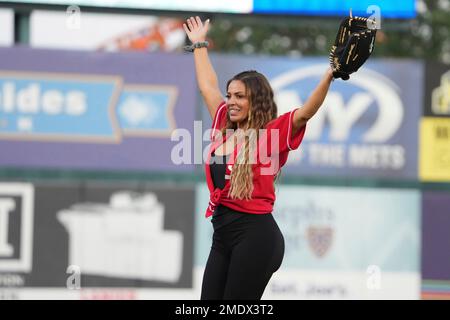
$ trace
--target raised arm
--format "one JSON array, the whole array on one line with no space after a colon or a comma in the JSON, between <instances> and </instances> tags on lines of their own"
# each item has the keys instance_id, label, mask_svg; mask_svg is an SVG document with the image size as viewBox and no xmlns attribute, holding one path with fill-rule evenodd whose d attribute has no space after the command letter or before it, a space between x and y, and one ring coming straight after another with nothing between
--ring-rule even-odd
<instances>
[{"instance_id":1,"label":"raised arm","mask_svg":"<svg viewBox=\"0 0 450 320\"><path fill-rule=\"evenodd\" d=\"M292 118L293 124L292 122L293 127L292 132L293 135L301 128L305 125L309 119L311 119L318 110L322 104L328 92L331 83L333 79L332 71L330 67L322 78L320 82L314 90L303 106L295 111Z\"/></svg>"},{"instance_id":2,"label":"raised arm","mask_svg":"<svg viewBox=\"0 0 450 320\"><path fill-rule=\"evenodd\" d=\"M224 100L220 91L216 73L210 61L206 47L194 49L194 57L197 81L201 93L211 116L213 118L220 103ZM209 19L205 21L204 25L198 16L188 18L185 24L183 24L184 29L188 37L193 44L199 42L204 42L209 28Z\"/></svg>"}]
</instances>

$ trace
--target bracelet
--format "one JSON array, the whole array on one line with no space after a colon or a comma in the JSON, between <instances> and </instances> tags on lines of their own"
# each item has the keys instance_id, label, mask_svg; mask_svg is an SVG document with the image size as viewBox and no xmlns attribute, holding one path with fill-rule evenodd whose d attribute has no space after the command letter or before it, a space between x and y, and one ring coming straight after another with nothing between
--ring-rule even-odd
<instances>
[{"instance_id":1,"label":"bracelet","mask_svg":"<svg viewBox=\"0 0 450 320\"><path fill-rule=\"evenodd\" d=\"M197 48L208 47L209 43L208 41L204 41L202 42L197 42L190 45L184 47L184 50L188 52L192 52Z\"/></svg>"}]
</instances>

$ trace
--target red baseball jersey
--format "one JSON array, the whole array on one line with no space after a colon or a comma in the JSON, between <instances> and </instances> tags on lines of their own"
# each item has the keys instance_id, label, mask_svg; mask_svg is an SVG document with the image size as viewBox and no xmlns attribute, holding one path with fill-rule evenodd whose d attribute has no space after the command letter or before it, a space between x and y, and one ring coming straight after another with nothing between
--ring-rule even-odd
<instances>
[{"instance_id":1,"label":"red baseball jersey","mask_svg":"<svg viewBox=\"0 0 450 320\"><path fill-rule=\"evenodd\" d=\"M304 136L306 127L305 125L292 137L292 117L296 109L286 113L269 122L259 136L257 146L254 151L256 154L255 160L252 165L253 177L253 190L251 200L241 200L228 197L231 173L238 153L243 144L238 143L233 152L230 156L226 166L225 181L225 185L223 189L215 188L212 179L210 169L211 155L220 145L226 141L230 134L222 135L221 130L226 126L227 116L227 110L226 103L222 102L219 106L214 117L212 125L211 144L205 166L206 181L210 192L210 201L205 216L208 217L212 215L216 207L220 204L224 205L234 210L254 214L264 214L272 212L275 200L274 180L278 172L287 160L289 151L294 150L298 148Z\"/></svg>"}]
</instances>

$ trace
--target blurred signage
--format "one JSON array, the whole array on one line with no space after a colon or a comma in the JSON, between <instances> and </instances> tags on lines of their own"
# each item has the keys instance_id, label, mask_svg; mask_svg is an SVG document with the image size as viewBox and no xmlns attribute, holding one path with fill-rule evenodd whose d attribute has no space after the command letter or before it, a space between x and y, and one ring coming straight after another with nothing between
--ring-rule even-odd
<instances>
[{"instance_id":1,"label":"blurred signage","mask_svg":"<svg viewBox=\"0 0 450 320\"><path fill-rule=\"evenodd\" d=\"M263 296L268 299L418 299L420 295L420 228L421 224L420 193L416 190L317 187L278 185L277 190L277 201L274 208L273 214L283 234L285 243L285 253L281 267L273 276ZM195 238L196 248L195 266L199 272L206 264L211 245L212 233L212 225L200 214L208 202L209 196L206 184L199 184L197 188L196 231Z\"/></svg>"},{"instance_id":2,"label":"blurred signage","mask_svg":"<svg viewBox=\"0 0 450 320\"><path fill-rule=\"evenodd\" d=\"M34 189L32 185L24 183L10 183L8 184L0 183L0 272L13 270L21 272L30 272L32 269L33 243L34 199Z\"/></svg>"},{"instance_id":3,"label":"blurred signage","mask_svg":"<svg viewBox=\"0 0 450 320\"><path fill-rule=\"evenodd\" d=\"M129 53L79 52L44 50L21 48L1 49L2 59L0 63L0 147L2 151L0 166L68 168L72 169L175 170L184 171L193 170L193 165L176 166L171 160L172 143L171 132L179 127L188 130L193 127L196 103L196 83L190 56L171 56L160 54Z\"/></svg>"},{"instance_id":4,"label":"blurred signage","mask_svg":"<svg viewBox=\"0 0 450 320\"><path fill-rule=\"evenodd\" d=\"M420 160L419 173L421 181L450 182L450 118L425 117L421 119L420 132L420 149L419 158Z\"/></svg>"},{"instance_id":5,"label":"blurred signage","mask_svg":"<svg viewBox=\"0 0 450 320\"><path fill-rule=\"evenodd\" d=\"M84 299L138 299L142 293L135 289L148 289L145 293L151 294L163 288L167 294L177 295L177 289L192 289L193 283L192 274L194 191L192 186L177 187L171 186L130 183L46 183L40 184L0 182L0 297L26 299L45 299L49 297Z\"/></svg>"},{"instance_id":6,"label":"blurred signage","mask_svg":"<svg viewBox=\"0 0 450 320\"><path fill-rule=\"evenodd\" d=\"M377 0L373 1L363 0L348 0L344 2L337 0L281 0L277 1L259 0L230 1L226 2L217 0L199 0L190 2L179 0L174 0L170 2L164 2L156 0L141 1L139 0L118 0L120 1L102 0L57 0L51 1L31 0L15 1L11 0L7 2L21 2L35 4L73 5L124 8L141 9L162 10L212 12L252 14L279 14L302 15L327 16L338 16L347 15L351 7L355 14L366 16L376 9L384 18L414 18L416 14L415 0L404 0L396 2L385 0Z\"/></svg>"},{"instance_id":7,"label":"blurred signage","mask_svg":"<svg viewBox=\"0 0 450 320\"><path fill-rule=\"evenodd\" d=\"M347 16L351 8L354 15L364 16L368 16L375 12L380 14L384 18L414 18L416 15L415 0L398 1L396 2L385 0L377 0L373 1L367 0L348 0L344 1L334 0L280 0L276 1L264 0L254 0L253 9L253 13L276 14L305 15L324 16Z\"/></svg>"},{"instance_id":8,"label":"blurred signage","mask_svg":"<svg viewBox=\"0 0 450 320\"><path fill-rule=\"evenodd\" d=\"M425 65L425 82L424 107L424 115L428 117L450 117L450 66L432 61L427 61Z\"/></svg>"},{"instance_id":9,"label":"blurred signage","mask_svg":"<svg viewBox=\"0 0 450 320\"><path fill-rule=\"evenodd\" d=\"M90 75L47 73L0 72L0 115L2 119L0 126L0 138L10 138L54 140L97 142L103 140L119 143L123 135L131 132L135 135L164 135L169 136L176 125L173 114L173 109L177 96L177 88L169 86L139 85L130 84L122 86L122 77L107 77Z\"/></svg>"},{"instance_id":10,"label":"blurred signage","mask_svg":"<svg viewBox=\"0 0 450 320\"><path fill-rule=\"evenodd\" d=\"M144 51L148 52L163 51L181 51L185 43L186 36L182 26L183 20L179 19L150 16L138 16L130 14L115 14L84 12L75 17L69 16L63 11L57 11L33 10L30 16L30 46L41 48L54 48L80 50L90 50L114 52L119 51Z\"/></svg>"},{"instance_id":11,"label":"blurred signage","mask_svg":"<svg viewBox=\"0 0 450 320\"><path fill-rule=\"evenodd\" d=\"M16 137L24 139L28 138L33 139L41 137L45 139L67 139L71 140L84 139L95 141L102 138L118 140L119 136L114 114L116 101L120 91L121 79L116 77L97 77L88 75L66 74L56 74L12 72L0 72L0 116L2 120L0 127L0 138L11 138ZM92 120L95 120L95 125L92 125Z\"/></svg>"},{"instance_id":12,"label":"blurred signage","mask_svg":"<svg viewBox=\"0 0 450 320\"><path fill-rule=\"evenodd\" d=\"M372 59L347 81L336 80L332 84L323 105L316 114L307 124L305 137L298 150L291 152L285 170L289 175L363 177L377 177L417 179L417 164L418 124L422 112L423 88L423 64L417 61L407 60L395 61ZM226 81L239 72L250 69L257 70L267 76L274 90L279 115L303 105L319 82L329 65L323 61L327 58L309 58L295 59L277 58L229 57L221 55L214 55L213 62L218 72L222 88L225 90ZM209 118L204 110L204 120Z\"/></svg>"}]
</instances>

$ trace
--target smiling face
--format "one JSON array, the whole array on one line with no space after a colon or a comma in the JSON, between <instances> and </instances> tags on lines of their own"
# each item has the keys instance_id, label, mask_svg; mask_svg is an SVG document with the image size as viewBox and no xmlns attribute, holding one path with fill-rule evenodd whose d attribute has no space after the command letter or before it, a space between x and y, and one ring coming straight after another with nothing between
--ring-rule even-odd
<instances>
[{"instance_id":1,"label":"smiling face","mask_svg":"<svg viewBox=\"0 0 450 320\"><path fill-rule=\"evenodd\" d=\"M234 80L229 83L227 91L227 108L231 122L237 123L238 127L246 121L248 117L250 109L250 103L245 85L242 81L238 80Z\"/></svg>"}]
</instances>

